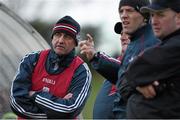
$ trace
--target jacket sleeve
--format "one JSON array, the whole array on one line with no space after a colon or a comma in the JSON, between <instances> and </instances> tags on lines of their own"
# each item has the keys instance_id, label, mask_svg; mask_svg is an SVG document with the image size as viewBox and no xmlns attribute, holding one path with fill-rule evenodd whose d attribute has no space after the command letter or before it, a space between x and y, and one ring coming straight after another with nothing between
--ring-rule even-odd
<instances>
[{"instance_id":1,"label":"jacket sleeve","mask_svg":"<svg viewBox=\"0 0 180 120\"><path fill-rule=\"evenodd\" d=\"M179 66L180 64L180 53L176 51L180 51L180 44L179 40L168 40L166 44L162 44L159 46L154 47L146 50L145 52L138 56L138 58L131 64L126 73L126 77L130 85L135 88L137 86L141 86L145 85L150 84L154 81L159 80L157 81L162 81L166 80L171 77L171 81L172 80L172 76L179 76L180 72L178 72L180 68Z\"/></svg>"},{"instance_id":2,"label":"jacket sleeve","mask_svg":"<svg viewBox=\"0 0 180 120\"><path fill-rule=\"evenodd\" d=\"M44 110L44 111L47 115L48 118L59 118L70 119L77 117L77 115L79 115L83 108L88 97L90 92L90 88L91 80L92 76L90 71L86 63L84 63L80 65L73 76L73 78L71 82L70 87L68 90L68 93L72 93L73 95L71 98L67 99L65 99L54 96L51 94L47 92L40 91L35 94L34 97L36 103L40 109Z\"/></svg>"},{"instance_id":3,"label":"jacket sleeve","mask_svg":"<svg viewBox=\"0 0 180 120\"><path fill-rule=\"evenodd\" d=\"M112 83L115 84L118 79L118 71L120 67L121 61L120 61L117 59L110 57L104 53L100 52L97 52L92 60L90 61L93 68L100 74L107 79Z\"/></svg>"},{"instance_id":4,"label":"jacket sleeve","mask_svg":"<svg viewBox=\"0 0 180 120\"><path fill-rule=\"evenodd\" d=\"M46 118L46 115L37 107L33 101L29 96L29 92L31 89L31 75L33 71L34 67L39 55L39 52L35 52L28 54L25 56L23 58L20 63L17 73L14 79L11 87L10 104L13 111L14 112L19 116L23 117L24 118Z\"/></svg>"}]
</instances>

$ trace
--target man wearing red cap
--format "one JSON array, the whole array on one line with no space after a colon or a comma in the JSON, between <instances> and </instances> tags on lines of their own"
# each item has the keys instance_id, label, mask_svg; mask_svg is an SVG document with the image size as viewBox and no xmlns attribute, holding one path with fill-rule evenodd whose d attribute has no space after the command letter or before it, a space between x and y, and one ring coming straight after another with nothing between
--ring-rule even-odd
<instances>
[{"instance_id":1,"label":"man wearing red cap","mask_svg":"<svg viewBox=\"0 0 180 120\"><path fill-rule=\"evenodd\" d=\"M161 40L160 44L156 46L146 50L140 55L138 57L134 62L132 62L125 75L126 78L130 87L134 90L128 100L127 107L127 117L130 118L142 119L146 118L151 119L180 119L180 51L180 6L180 0L152 0L152 3L150 5L140 8L143 13L151 13L151 18L153 30L156 36Z\"/></svg>"},{"instance_id":2,"label":"man wearing red cap","mask_svg":"<svg viewBox=\"0 0 180 120\"><path fill-rule=\"evenodd\" d=\"M69 16L65 16L58 21L55 25L53 29L52 36L52 49L43 50L38 52L33 52L28 54L22 59L18 69L18 71L12 84L10 100L12 111L22 118L33 118L37 119L53 118L59 118L70 119L74 118L78 116L82 110L89 95L90 89L91 77L91 73L86 63L79 57L75 55L75 48L78 44L78 38L80 30L80 25L73 18Z\"/></svg>"}]
</instances>

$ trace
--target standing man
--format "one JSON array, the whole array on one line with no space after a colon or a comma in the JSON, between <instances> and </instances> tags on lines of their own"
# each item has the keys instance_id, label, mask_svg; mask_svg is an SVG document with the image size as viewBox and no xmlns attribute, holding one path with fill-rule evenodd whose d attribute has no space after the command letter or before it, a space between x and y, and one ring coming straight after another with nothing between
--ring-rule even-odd
<instances>
[{"instance_id":1,"label":"standing man","mask_svg":"<svg viewBox=\"0 0 180 120\"><path fill-rule=\"evenodd\" d=\"M52 32L52 49L45 50L38 52L33 52L27 55L22 59L20 64L16 75L11 88L11 102L10 100L12 110L21 118L44 118L60 118L69 119L75 118L79 115L82 110L89 95L90 89L91 77L91 73L86 63L79 57L75 55L75 48L78 44L78 37L80 30L80 25L73 18L69 16L65 16L58 21L55 25Z\"/></svg>"},{"instance_id":2,"label":"standing man","mask_svg":"<svg viewBox=\"0 0 180 120\"><path fill-rule=\"evenodd\" d=\"M127 71L125 76L129 84L134 91L130 94L133 94L129 97L127 107L127 118L134 118L141 119L145 118L168 119L179 119L180 117L180 57L180 6L180 0L153 0L150 5L142 8L141 11L144 13L151 13L151 19L154 33L162 42L158 45L149 49L145 50L130 66Z\"/></svg>"},{"instance_id":3,"label":"standing man","mask_svg":"<svg viewBox=\"0 0 180 120\"><path fill-rule=\"evenodd\" d=\"M113 112L114 100L119 96L116 96L117 89L115 85L113 84L108 80L104 80L104 81L100 90L97 96L94 104L93 113L93 119L114 119L115 117ZM130 36L122 31L122 24L121 22L117 22L115 25L114 29L116 33L120 35L121 34L120 40L121 44L121 51L120 56L116 59L119 60L119 64L120 64L124 54L130 41Z\"/></svg>"},{"instance_id":4,"label":"standing man","mask_svg":"<svg viewBox=\"0 0 180 120\"><path fill-rule=\"evenodd\" d=\"M149 4L149 0L121 0L119 4L119 12L120 18L122 22L123 31L131 36L130 40L131 40L125 53L121 64L119 64L119 61L115 60L101 52L97 52L94 48L94 44L93 39L88 33L87 38L87 40L80 43L81 51L82 55L84 53L91 63L94 69L96 70L113 84L116 84L118 90L117 94L119 99L115 100L114 109L115 118L125 118L125 114L126 102L121 99L121 95L119 94L119 90L122 79L121 78L123 77L126 70L128 66L133 60L137 55L145 49L154 45L158 42L153 33L152 28L149 22L149 14L140 12L140 8Z\"/></svg>"}]
</instances>

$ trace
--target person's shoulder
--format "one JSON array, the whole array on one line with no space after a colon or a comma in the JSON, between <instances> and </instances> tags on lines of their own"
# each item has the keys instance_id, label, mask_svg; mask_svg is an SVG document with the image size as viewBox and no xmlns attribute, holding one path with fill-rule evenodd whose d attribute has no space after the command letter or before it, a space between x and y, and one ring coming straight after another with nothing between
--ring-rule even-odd
<instances>
[{"instance_id":1,"label":"person's shoulder","mask_svg":"<svg viewBox=\"0 0 180 120\"><path fill-rule=\"evenodd\" d=\"M180 34L178 34L170 38L171 39L176 40L174 41L180 42Z\"/></svg>"},{"instance_id":2,"label":"person's shoulder","mask_svg":"<svg viewBox=\"0 0 180 120\"><path fill-rule=\"evenodd\" d=\"M41 52L42 51L33 51L31 52L30 52L24 55L26 56L23 57L23 61L27 61L26 62L28 61L33 62L37 61Z\"/></svg>"},{"instance_id":3,"label":"person's shoulder","mask_svg":"<svg viewBox=\"0 0 180 120\"><path fill-rule=\"evenodd\" d=\"M91 75L91 72L89 67L87 63L86 62L82 62L78 67L76 70L76 73L80 74L84 73L83 74L85 73L89 75Z\"/></svg>"},{"instance_id":4,"label":"person's shoulder","mask_svg":"<svg viewBox=\"0 0 180 120\"><path fill-rule=\"evenodd\" d=\"M80 76L83 77L81 76L87 77L88 76L92 76L91 72L87 64L88 63L83 62L85 63L79 65L77 69L75 71L75 76Z\"/></svg>"},{"instance_id":5,"label":"person's shoulder","mask_svg":"<svg viewBox=\"0 0 180 120\"><path fill-rule=\"evenodd\" d=\"M26 53L24 57L29 57L34 56L40 53L40 51L32 51L27 53Z\"/></svg>"},{"instance_id":6,"label":"person's shoulder","mask_svg":"<svg viewBox=\"0 0 180 120\"><path fill-rule=\"evenodd\" d=\"M166 43L170 45L177 46L179 47L180 45L180 34L175 36L174 36L168 39Z\"/></svg>"},{"instance_id":7,"label":"person's shoulder","mask_svg":"<svg viewBox=\"0 0 180 120\"><path fill-rule=\"evenodd\" d=\"M39 50L30 52L25 55L35 56L38 55L38 56L42 53L46 53L50 52L50 49L46 49L42 50Z\"/></svg>"},{"instance_id":8,"label":"person's shoulder","mask_svg":"<svg viewBox=\"0 0 180 120\"><path fill-rule=\"evenodd\" d=\"M83 63L79 65L78 69L85 70L90 70L88 64L85 62L83 62Z\"/></svg>"}]
</instances>

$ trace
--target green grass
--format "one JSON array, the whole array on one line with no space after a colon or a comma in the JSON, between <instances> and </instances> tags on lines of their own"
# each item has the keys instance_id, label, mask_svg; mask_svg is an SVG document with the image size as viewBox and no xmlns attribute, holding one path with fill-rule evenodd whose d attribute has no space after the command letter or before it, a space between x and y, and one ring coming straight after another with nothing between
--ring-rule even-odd
<instances>
[{"instance_id":1,"label":"green grass","mask_svg":"<svg viewBox=\"0 0 180 120\"><path fill-rule=\"evenodd\" d=\"M92 76L93 74L92 80L91 93L87 101L82 113L83 114L83 118L86 119L92 119L93 108L95 99L96 99L97 94L99 91L101 86L104 79L103 77L96 72L92 71Z\"/></svg>"}]
</instances>

